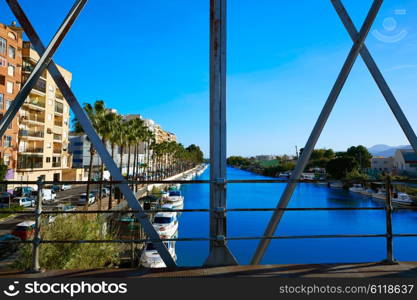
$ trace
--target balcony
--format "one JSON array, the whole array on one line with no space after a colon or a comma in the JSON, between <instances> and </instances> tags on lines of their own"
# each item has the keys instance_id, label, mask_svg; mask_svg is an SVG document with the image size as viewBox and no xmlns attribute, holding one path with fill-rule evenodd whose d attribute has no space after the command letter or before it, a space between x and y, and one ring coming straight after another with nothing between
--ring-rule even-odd
<instances>
[{"instance_id":1,"label":"balcony","mask_svg":"<svg viewBox=\"0 0 417 300\"><path fill-rule=\"evenodd\" d=\"M54 126L61 127L63 126L63 124L62 120L58 121L60 120L54 120Z\"/></svg>"},{"instance_id":2,"label":"balcony","mask_svg":"<svg viewBox=\"0 0 417 300\"><path fill-rule=\"evenodd\" d=\"M52 165L52 167L57 168L61 167L61 162L53 162Z\"/></svg>"},{"instance_id":3,"label":"balcony","mask_svg":"<svg viewBox=\"0 0 417 300\"><path fill-rule=\"evenodd\" d=\"M39 131L23 130L19 130L19 137L27 137L42 138L44 137L44 133L43 131Z\"/></svg>"},{"instance_id":4,"label":"balcony","mask_svg":"<svg viewBox=\"0 0 417 300\"><path fill-rule=\"evenodd\" d=\"M58 102L55 102L55 113L57 113L62 114L63 112L63 104Z\"/></svg>"},{"instance_id":5,"label":"balcony","mask_svg":"<svg viewBox=\"0 0 417 300\"><path fill-rule=\"evenodd\" d=\"M57 99L64 100L64 98L62 94L58 88L57 87L55 94L55 96Z\"/></svg>"},{"instance_id":6,"label":"balcony","mask_svg":"<svg viewBox=\"0 0 417 300\"><path fill-rule=\"evenodd\" d=\"M57 141L61 142L62 140L62 135L60 134L55 134L54 132L53 136L53 140L56 141Z\"/></svg>"},{"instance_id":7,"label":"balcony","mask_svg":"<svg viewBox=\"0 0 417 300\"><path fill-rule=\"evenodd\" d=\"M40 78L35 84L35 87L34 85L33 89L38 91L42 93L46 93L46 80ZM29 77L29 74L27 73L22 75L23 83L25 83Z\"/></svg>"},{"instance_id":8,"label":"balcony","mask_svg":"<svg viewBox=\"0 0 417 300\"><path fill-rule=\"evenodd\" d=\"M39 147L36 148L32 147L29 147L25 148L21 148L20 147L19 152L26 153L43 153L43 148Z\"/></svg>"},{"instance_id":9,"label":"balcony","mask_svg":"<svg viewBox=\"0 0 417 300\"><path fill-rule=\"evenodd\" d=\"M44 99L40 97L33 97L30 96L26 99L25 104L37 106L35 107L43 108L44 110L46 104L45 99Z\"/></svg>"},{"instance_id":10,"label":"balcony","mask_svg":"<svg viewBox=\"0 0 417 300\"><path fill-rule=\"evenodd\" d=\"M33 69L34 69L35 65L31 63L27 60L26 59L23 61L22 68L22 72L25 73L29 74L32 73ZM46 78L47 71L45 69L40 76L42 78Z\"/></svg>"},{"instance_id":11,"label":"balcony","mask_svg":"<svg viewBox=\"0 0 417 300\"><path fill-rule=\"evenodd\" d=\"M63 127L63 117L58 115L55 115L54 118L54 125L58 127Z\"/></svg>"},{"instance_id":12,"label":"balcony","mask_svg":"<svg viewBox=\"0 0 417 300\"><path fill-rule=\"evenodd\" d=\"M33 169L42 168L43 166L43 158L42 156L32 155L26 155L18 154L17 168L20 169Z\"/></svg>"},{"instance_id":13,"label":"balcony","mask_svg":"<svg viewBox=\"0 0 417 300\"><path fill-rule=\"evenodd\" d=\"M20 119L20 122L33 122L44 123L45 121L45 120L44 116L37 114L25 114L27 115L22 115Z\"/></svg>"},{"instance_id":14,"label":"balcony","mask_svg":"<svg viewBox=\"0 0 417 300\"><path fill-rule=\"evenodd\" d=\"M25 162L19 161L17 167L19 169L32 169L43 168L43 163L40 161L29 161Z\"/></svg>"}]
</instances>

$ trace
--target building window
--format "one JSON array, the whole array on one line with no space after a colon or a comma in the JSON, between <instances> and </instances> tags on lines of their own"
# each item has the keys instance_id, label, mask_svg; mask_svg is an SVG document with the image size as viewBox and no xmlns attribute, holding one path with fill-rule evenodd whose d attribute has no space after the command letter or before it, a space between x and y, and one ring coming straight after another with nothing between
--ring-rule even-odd
<instances>
[{"instance_id":1,"label":"building window","mask_svg":"<svg viewBox=\"0 0 417 300\"><path fill-rule=\"evenodd\" d=\"M50 157L46 157L46 163L50 163L51 162L51 158Z\"/></svg>"},{"instance_id":2,"label":"building window","mask_svg":"<svg viewBox=\"0 0 417 300\"><path fill-rule=\"evenodd\" d=\"M4 154L4 158L3 159L4 165L9 166L10 160L10 154Z\"/></svg>"},{"instance_id":3,"label":"building window","mask_svg":"<svg viewBox=\"0 0 417 300\"><path fill-rule=\"evenodd\" d=\"M7 65L7 60L5 58L1 57L0 58L0 67L6 67Z\"/></svg>"},{"instance_id":4,"label":"building window","mask_svg":"<svg viewBox=\"0 0 417 300\"><path fill-rule=\"evenodd\" d=\"M12 77L14 76L15 68L15 66L11 64L9 64L8 67L8 75Z\"/></svg>"},{"instance_id":5,"label":"building window","mask_svg":"<svg viewBox=\"0 0 417 300\"><path fill-rule=\"evenodd\" d=\"M0 76L0 85L5 85L6 80L5 82L5 76L1 75Z\"/></svg>"},{"instance_id":6,"label":"building window","mask_svg":"<svg viewBox=\"0 0 417 300\"><path fill-rule=\"evenodd\" d=\"M4 106L4 101L3 103L4 99L4 95L2 94L0 94L0 110L2 110Z\"/></svg>"},{"instance_id":7,"label":"building window","mask_svg":"<svg viewBox=\"0 0 417 300\"><path fill-rule=\"evenodd\" d=\"M13 46L9 46L9 57L13 59L14 59L16 54L15 52L15 48Z\"/></svg>"},{"instance_id":8,"label":"building window","mask_svg":"<svg viewBox=\"0 0 417 300\"><path fill-rule=\"evenodd\" d=\"M10 105L11 107L11 102L13 101L9 100L6 100L6 110L9 109Z\"/></svg>"},{"instance_id":9,"label":"building window","mask_svg":"<svg viewBox=\"0 0 417 300\"><path fill-rule=\"evenodd\" d=\"M0 37L0 54L6 55L4 54L6 54L6 50L7 44L5 39Z\"/></svg>"},{"instance_id":10,"label":"building window","mask_svg":"<svg viewBox=\"0 0 417 300\"><path fill-rule=\"evenodd\" d=\"M12 94L13 92L13 82L7 81L6 85L6 89L7 93Z\"/></svg>"},{"instance_id":11,"label":"building window","mask_svg":"<svg viewBox=\"0 0 417 300\"><path fill-rule=\"evenodd\" d=\"M8 32L8 37L14 40L16 40L17 39L15 34L12 32Z\"/></svg>"},{"instance_id":12,"label":"building window","mask_svg":"<svg viewBox=\"0 0 417 300\"><path fill-rule=\"evenodd\" d=\"M4 147L11 147L12 139L12 137L10 136L5 136Z\"/></svg>"}]
</instances>

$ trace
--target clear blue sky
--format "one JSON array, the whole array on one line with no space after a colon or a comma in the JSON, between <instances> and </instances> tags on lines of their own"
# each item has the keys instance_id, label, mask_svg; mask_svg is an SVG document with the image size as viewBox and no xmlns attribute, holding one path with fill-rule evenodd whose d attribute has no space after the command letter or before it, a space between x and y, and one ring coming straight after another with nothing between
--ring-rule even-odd
<instances>
[{"instance_id":1,"label":"clear blue sky","mask_svg":"<svg viewBox=\"0 0 417 300\"><path fill-rule=\"evenodd\" d=\"M128 1L90 0L55 56L55 60L73 73L72 87L80 102L90 102L101 99L122 113L139 113L160 123L166 130L175 132L184 145L195 143L201 146L207 155L209 142L208 75L209 0L134 0ZM242 155L294 153L294 145L303 146L351 46L349 37L328 0L279 1L275 0L228 0L228 155L237 154ZM366 146L382 143L393 145L409 144L360 58L354 68L317 146L343 150L352 145L362 144ZM413 126L417 130L417 88L417 1L386 0L367 40L367 45ZM20 0L23 6L45 43L52 37L73 1L34 0ZM372 1L344 0L345 5L358 28L361 24ZM4 1L0 1L0 9L3 23L9 23L14 19Z\"/></svg>"}]
</instances>

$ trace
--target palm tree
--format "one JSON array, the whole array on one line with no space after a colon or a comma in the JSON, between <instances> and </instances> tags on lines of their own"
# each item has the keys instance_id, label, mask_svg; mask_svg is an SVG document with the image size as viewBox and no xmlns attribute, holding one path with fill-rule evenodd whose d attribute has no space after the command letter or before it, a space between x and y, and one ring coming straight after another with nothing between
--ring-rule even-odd
<instances>
[{"instance_id":1,"label":"palm tree","mask_svg":"<svg viewBox=\"0 0 417 300\"><path fill-rule=\"evenodd\" d=\"M109 135L109 140L111 147L111 156L114 161L114 156L115 148L118 143L120 139L121 129L122 117L116 113L108 114L108 118L111 125L111 129ZM109 211L112 207L113 189L113 184L110 184L110 191L109 198L108 209ZM112 181L112 175L109 180Z\"/></svg>"},{"instance_id":2,"label":"palm tree","mask_svg":"<svg viewBox=\"0 0 417 300\"><path fill-rule=\"evenodd\" d=\"M105 110L104 102L102 100L98 100L92 105L88 103L84 104L84 109L86 112L94 129L97 131L100 127L100 119L102 114ZM88 172L88 182L86 188L86 192L87 198L86 196L85 210L89 209L88 208L88 202L90 191L90 183L92 175L93 162L96 151L92 143L90 141L90 158ZM84 134L83 128L79 122L75 118L75 132L79 134Z\"/></svg>"}]
</instances>

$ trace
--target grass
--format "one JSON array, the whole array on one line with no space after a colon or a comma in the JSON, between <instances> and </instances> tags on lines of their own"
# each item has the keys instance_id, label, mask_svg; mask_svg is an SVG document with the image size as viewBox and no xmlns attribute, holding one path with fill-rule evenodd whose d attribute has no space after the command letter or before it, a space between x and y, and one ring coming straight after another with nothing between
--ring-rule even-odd
<instances>
[{"instance_id":1,"label":"grass","mask_svg":"<svg viewBox=\"0 0 417 300\"><path fill-rule=\"evenodd\" d=\"M0 208L0 221L8 217L14 213L10 211L21 211L25 209L21 206L13 205L9 208Z\"/></svg>"},{"instance_id":2,"label":"grass","mask_svg":"<svg viewBox=\"0 0 417 300\"><path fill-rule=\"evenodd\" d=\"M81 269L105 267L113 267L119 263L119 255L121 251L121 245L116 243L86 243L82 244L70 243L49 243L40 245L40 264L42 269L50 270L55 269ZM103 218L93 216L77 215L69 216L58 216L52 224L41 226L41 236L43 240L107 240L116 239L115 233L111 232L105 232L106 222ZM31 268L32 254L32 245L25 245L20 248L13 267L19 270L27 270Z\"/></svg>"}]
</instances>

